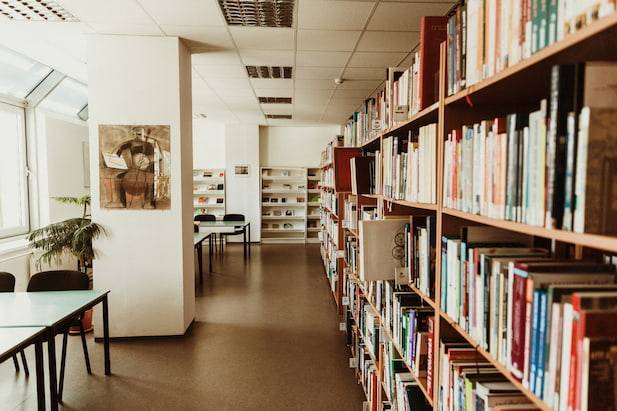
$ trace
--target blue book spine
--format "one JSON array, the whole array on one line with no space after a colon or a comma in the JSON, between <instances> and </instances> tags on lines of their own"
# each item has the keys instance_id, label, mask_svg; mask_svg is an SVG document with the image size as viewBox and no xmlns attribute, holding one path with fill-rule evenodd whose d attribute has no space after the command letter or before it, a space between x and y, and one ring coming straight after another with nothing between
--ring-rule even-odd
<instances>
[{"instance_id":1,"label":"blue book spine","mask_svg":"<svg viewBox=\"0 0 617 411\"><path fill-rule=\"evenodd\" d=\"M535 392L535 386L537 351L538 318L539 306L539 290L534 290L533 294L532 309L532 314L531 335L529 336L530 340L529 367L530 367L529 378L529 387L530 391Z\"/></svg>"},{"instance_id":2,"label":"blue book spine","mask_svg":"<svg viewBox=\"0 0 617 411\"><path fill-rule=\"evenodd\" d=\"M441 270L441 307L444 312L448 313L447 298L448 285L447 260L447 237L443 236L442 239L442 257L441 261L442 265Z\"/></svg>"},{"instance_id":3,"label":"blue book spine","mask_svg":"<svg viewBox=\"0 0 617 411\"><path fill-rule=\"evenodd\" d=\"M546 346L545 342L546 338L547 317L548 313L547 306L547 299L548 299L546 290L541 290L539 293L540 301L538 325L537 357L536 372L536 381L534 393L540 398L543 398L544 386Z\"/></svg>"}]
</instances>

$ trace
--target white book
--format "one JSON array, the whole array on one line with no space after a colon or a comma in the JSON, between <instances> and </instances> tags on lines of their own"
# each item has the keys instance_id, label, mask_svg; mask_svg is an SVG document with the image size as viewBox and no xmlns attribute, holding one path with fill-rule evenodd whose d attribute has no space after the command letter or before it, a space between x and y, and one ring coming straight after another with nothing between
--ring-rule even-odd
<instances>
[{"instance_id":1,"label":"white book","mask_svg":"<svg viewBox=\"0 0 617 411\"><path fill-rule=\"evenodd\" d=\"M573 314L573 306L569 303L565 303L562 308L563 310L563 319L561 353L561 360L560 381L559 392L560 396L559 401L559 411L568 411L568 398L570 369L571 338Z\"/></svg>"},{"instance_id":2,"label":"white book","mask_svg":"<svg viewBox=\"0 0 617 411\"><path fill-rule=\"evenodd\" d=\"M544 400L549 406L553 406L555 395L555 388L558 364L558 360L561 359L561 345L562 341L561 332L561 304L557 303L552 303L551 314L551 325L549 337L549 353L547 370L545 375L544 396Z\"/></svg>"},{"instance_id":3,"label":"white book","mask_svg":"<svg viewBox=\"0 0 617 411\"><path fill-rule=\"evenodd\" d=\"M590 107L584 107L581 111L579 119L579 127L577 149L576 170L575 179L574 202L573 206L574 210L573 227L575 232L584 233L585 209L585 192L586 186L587 156L588 134L590 111Z\"/></svg>"}]
</instances>

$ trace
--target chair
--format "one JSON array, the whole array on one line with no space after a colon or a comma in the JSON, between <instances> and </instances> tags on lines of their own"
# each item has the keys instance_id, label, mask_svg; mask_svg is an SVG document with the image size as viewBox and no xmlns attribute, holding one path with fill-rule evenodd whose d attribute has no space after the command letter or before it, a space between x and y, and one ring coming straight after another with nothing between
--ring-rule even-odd
<instances>
[{"instance_id":1,"label":"chair","mask_svg":"<svg viewBox=\"0 0 617 411\"><path fill-rule=\"evenodd\" d=\"M38 273L31 277L27 288L27 292L58 291L89 290L89 279L86 274L78 271L64 270L53 270ZM60 332L63 333L63 339L59 386L58 390L59 400L61 400L64 380L66 357L68 330L72 326L78 326L80 330L81 341L88 375L92 373L90 363L83 325L81 320L83 313L76 318Z\"/></svg>"},{"instance_id":2,"label":"chair","mask_svg":"<svg viewBox=\"0 0 617 411\"><path fill-rule=\"evenodd\" d=\"M246 227L242 227L241 229L235 228L233 232L219 233L221 240L221 249L223 252L224 244L224 239L228 236L243 235L246 231ZM231 221L244 222L246 217L242 214L225 214L222 221Z\"/></svg>"},{"instance_id":3,"label":"chair","mask_svg":"<svg viewBox=\"0 0 617 411\"><path fill-rule=\"evenodd\" d=\"M15 277L11 274L7 272L0 272L0 292L14 292L15 284ZM20 356L22 360L24 371L26 376L29 376L29 371L24 351L20 351ZM16 356L13 356L13 361L15 368L16 372L20 372L20 368L18 360Z\"/></svg>"},{"instance_id":4,"label":"chair","mask_svg":"<svg viewBox=\"0 0 617 411\"><path fill-rule=\"evenodd\" d=\"M194 216L194 221L201 222L201 221L205 222L216 221L216 216L212 214L199 214ZM218 243L217 242L217 237L216 233L212 233L212 235L214 239L214 244Z\"/></svg>"}]
</instances>

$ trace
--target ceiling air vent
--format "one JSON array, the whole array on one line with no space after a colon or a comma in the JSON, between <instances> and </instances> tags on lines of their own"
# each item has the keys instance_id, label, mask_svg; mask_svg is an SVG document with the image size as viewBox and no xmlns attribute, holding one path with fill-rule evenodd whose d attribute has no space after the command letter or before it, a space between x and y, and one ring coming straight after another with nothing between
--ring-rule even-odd
<instances>
[{"instance_id":1,"label":"ceiling air vent","mask_svg":"<svg viewBox=\"0 0 617 411\"><path fill-rule=\"evenodd\" d=\"M291 104L292 102L292 98L290 97L258 97L260 105L261 104Z\"/></svg>"},{"instance_id":2,"label":"ceiling air vent","mask_svg":"<svg viewBox=\"0 0 617 411\"><path fill-rule=\"evenodd\" d=\"M46 21L56 21L75 22L80 20L54 1L42 0L0 0L0 14L10 19L15 20Z\"/></svg>"},{"instance_id":3,"label":"ceiling air vent","mask_svg":"<svg viewBox=\"0 0 617 411\"><path fill-rule=\"evenodd\" d=\"M286 114L266 114L266 118L271 119L292 119L292 115Z\"/></svg>"},{"instance_id":4,"label":"ceiling air vent","mask_svg":"<svg viewBox=\"0 0 617 411\"><path fill-rule=\"evenodd\" d=\"M218 0L226 20L229 25L253 26L268 27L292 27L295 2L295 0Z\"/></svg>"},{"instance_id":5,"label":"ceiling air vent","mask_svg":"<svg viewBox=\"0 0 617 411\"><path fill-rule=\"evenodd\" d=\"M275 79L292 79L292 67L286 66L281 67L277 66L246 66L247 73L250 78Z\"/></svg>"}]
</instances>

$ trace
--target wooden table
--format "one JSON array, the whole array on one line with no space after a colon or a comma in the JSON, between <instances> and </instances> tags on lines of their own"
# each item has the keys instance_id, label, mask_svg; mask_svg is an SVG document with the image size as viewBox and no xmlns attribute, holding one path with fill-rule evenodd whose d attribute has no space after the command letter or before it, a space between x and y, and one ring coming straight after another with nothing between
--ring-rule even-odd
<instances>
[{"instance_id":1,"label":"wooden table","mask_svg":"<svg viewBox=\"0 0 617 411\"><path fill-rule=\"evenodd\" d=\"M57 411L60 398L57 385L55 337L59 330L68 325L76 316L102 302L103 314L104 356L105 375L111 375L109 340L108 303L108 291L91 290L75 291L26 292L6 293L0 293L0 328L33 327L45 327L48 332L48 341L49 370L51 409Z\"/></svg>"},{"instance_id":2,"label":"wooden table","mask_svg":"<svg viewBox=\"0 0 617 411\"><path fill-rule=\"evenodd\" d=\"M250 236L251 232L250 221L215 221L199 221L200 232L219 233L227 233L234 232L238 228L243 229L243 246L244 256L246 259L247 252L250 257Z\"/></svg>"}]
</instances>

